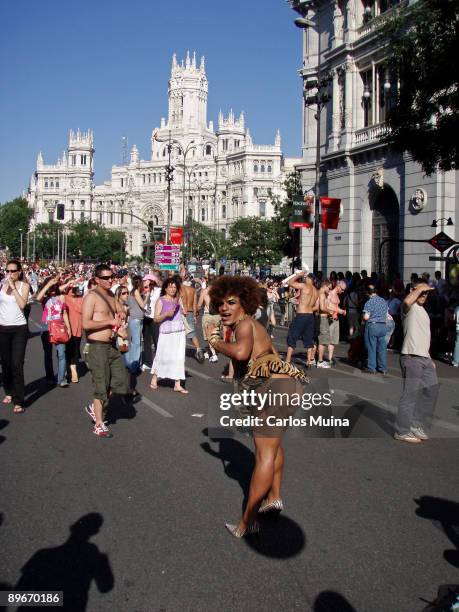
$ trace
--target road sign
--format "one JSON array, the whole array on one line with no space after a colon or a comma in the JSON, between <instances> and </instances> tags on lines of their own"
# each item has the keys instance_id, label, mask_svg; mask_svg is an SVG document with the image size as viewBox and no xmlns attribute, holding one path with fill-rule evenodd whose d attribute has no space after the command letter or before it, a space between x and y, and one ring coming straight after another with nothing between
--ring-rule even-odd
<instances>
[{"instance_id":1,"label":"road sign","mask_svg":"<svg viewBox=\"0 0 459 612\"><path fill-rule=\"evenodd\" d=\"M434 248L442 253L451 247L456 242L452 238L442 231L432 237L428 242L434 247Z\"/></svg>"},{"instance_id":2,"label":"road sign","mask_svg":"<svg viewBox=\"0 0 459 612\"><path fill-rule=\"evenodd\" d=\"M177 264L159 264L160 270L169 270L178 271L179 269L179 265Z\"/></svg>"},{"instance_id":3,"label":"road sign","mask_svg":"<svg viewBox=\"0 0 459 612\"><path fill-rule=\"evenodd\" d=\"M159 243L155 244L155 251L180 251L180 245L159 244L158 244Z\"/></svg>"},{"instance_id":4,"label":"road sign","mask_svg":"<svg viewBox=\"0 0 459 612\"><path fill-rule=\"evenodd\" d=\"M314 196L293 195L292 215L290 221L290 228L297 228L302 227L305 228L311 228L313 225L314 203Z\"/></svg>"}]
</instances>

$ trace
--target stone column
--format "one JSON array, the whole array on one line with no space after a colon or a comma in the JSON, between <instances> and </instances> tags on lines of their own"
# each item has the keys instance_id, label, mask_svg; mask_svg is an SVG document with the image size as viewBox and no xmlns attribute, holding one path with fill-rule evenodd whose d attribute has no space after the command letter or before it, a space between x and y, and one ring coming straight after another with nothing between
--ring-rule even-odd
<instances>
[{"instance_id":1,"label":"stone column","mask_svg":"<svg viewBox=\"0 0 459 612\"><path fill-rule=\"evenodd\" d=\"M339 89L339 74L337 68L333 72L332 99L332 133L331 131L329 146L331 150L337 150L339 145L340 131L340 109L339 98L340 94Z\"/></svg>"},{"instance_id":2,"label":"stone column","mask_svg":"<svg viewBox=\"0 0 459 612\"><path fill-rule=\"evenodd\" d=\"M345 98L344 121L344 138L345 146L348 147L352 145L353 121L353 111L352 107L353 93L353 74L355 69L355 65L351 57L348 56L345 63Z\"/></svg>"}]
</instances>

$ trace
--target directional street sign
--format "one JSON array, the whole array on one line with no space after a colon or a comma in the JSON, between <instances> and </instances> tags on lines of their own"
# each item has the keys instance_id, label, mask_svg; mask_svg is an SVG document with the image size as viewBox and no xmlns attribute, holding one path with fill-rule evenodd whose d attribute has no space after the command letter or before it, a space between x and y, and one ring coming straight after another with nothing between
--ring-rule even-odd
<instances>
[{"instance_id":1,"label":"directional street sign","mask_svg":"<svg viewBox=\"0 0 459 612\"><path fill-rule=\"evenodd\" d=\"M178 271L179 269L179 265L177 264L159 264L160 270L169 270Z\"/></svg>"},{"instance_id":2,"label":"directional street sign","mask_svg":"<svg viewBox=\"0 0 459 612\"><path fill-rule=\"evenodd\" d=\"M434 248L442 253L451 247L456 242L452 238L442 231L432 237L428 242L434 247Z\"/></svg>"}]
</instances>

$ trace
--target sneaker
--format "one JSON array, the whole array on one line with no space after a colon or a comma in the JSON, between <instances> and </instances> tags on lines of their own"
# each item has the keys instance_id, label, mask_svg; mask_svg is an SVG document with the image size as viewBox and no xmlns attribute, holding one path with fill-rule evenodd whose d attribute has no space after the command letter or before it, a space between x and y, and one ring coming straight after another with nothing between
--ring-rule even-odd
<instances>
[{"instance_id":1,"label":"sneaker","mask_svg":"<svg viewBox=\"0 0 459 612\"><path fill-rule=\"evenodd\" d=\"M94 424L96 420L96 417L92 403L89 404L84 407L84 409L85 411L92 421Z\"/></svg>"},{"instance_id":2,"label":"sneaker","mask_svg":"<svg viewBox=\"0 0 459 612\"><path fill-rule=\"evenodd\" d=\"M336 360L334 359L331 359L327 362L331 365L329 366L336 366Z\"/></svg>"},{"instance_id":3,"label":"sneaker","mask_svg":"<svg viewBox=\"0 0 459 612\"><path fill-rule=\"evenodd\" d=\"M99 426L94 426L93 433L98 436L100 437L107 438L111 438L112 434L109 429L105 423L101 423L103 424Z\"/></svg>"},{"instance_id":4,"label":"sneaker","mask_svg":"<svg viewBox=\"0 0 459 612\"><path fill-rule=\"evenodd\" d=\"M208 352L206 350L204 353L204 357L207 361L209 358L210 357Z\"/></svg>"},{"instance_id":5,"label":"sneaker","mask_svg":"<svg viewBox=\"0 0 459 612\"><path fill-rule=\"evenodd\" d=\"M142 372L149 371L151 370L151 366L147 366L146 364L142 364L141 369Z\"/></svg>"},{"instance_id":6,"label":"sneaker","mask_svg":"<svg viewBox=\"0 0 459 612\"><path fill-rule=\"evenodd\" d=\"M311 360L308 362L308 366L311 367L312 367L316 366L316 362L315 360Z\"/></svg>"},{"instance_id":7,"label":"sneaker","mask_svg":"<svg viewBox=\"0 0 459 612\"><path fill-rule=\"evenodd\" d=\"M195 357L199 364L200 362L200 364L204 363L205 358L204 357L203 351L200 349L198 349L197 348Z\"/></svg>"},{"instance_id":8,"label":"sneaker","mask_svg":"<svg viewBox=\"0 0 459 612\"><path fill-rule=\"evenodd\" d=\"M407 442L412 443L421 443L421 440L412 433L410 431L409 433L403 434L394 433L394 436L393 436L395 440Z\"/></svg>"},{"instance_id":9,"label":"sneaker","mask_svg":"<svg viewBox=\"0 0 459 612\"><path fill-rule=\"evenodd\" d=\"M209 357L209 362L213 363L218 362L218 358L217 355L213 355Z\"/></svg>"},{"instance_id":10,"label":"sneaker","mask_svg":"<svg viewBox=\"0 0 459 612\"><path fill-rule=\"evenodd\" d=\"M418 426L420 427L411 427L411 434L412 434L417 438L424 441L429 439L429 437L422 427Z\"/></svg>"},{"instance_id":11,"label":"sneaker","mask_svg":"<svg viewBox=\"0 0 459 612\"><path fill-rule=\"evenodd\" d=\"M324 361L317 361L316 367L318 368L322 368L327 369L331 368L331 366L328 362Z\"/></svg>"},{"instance_id":12,"label":"sneaker","mask_svg":"<svg viewBox=\"0 0 459 612\"><path fill-rule=\"evenodd\" d=\"M64 382L59 383L58 387L63 388L65 388L69 386L69 383L66 381L62 381Z\"/></svg>"},{"instance_id":13,"label":"sneaker","mask_svg":"<svg viewBox=\"0 0 459 612\"><path fill-rule=\"evenodd\" d=\"M459 363L453 362L451 362L452 367L459 367Z\"/></svg>"}]
</instances>

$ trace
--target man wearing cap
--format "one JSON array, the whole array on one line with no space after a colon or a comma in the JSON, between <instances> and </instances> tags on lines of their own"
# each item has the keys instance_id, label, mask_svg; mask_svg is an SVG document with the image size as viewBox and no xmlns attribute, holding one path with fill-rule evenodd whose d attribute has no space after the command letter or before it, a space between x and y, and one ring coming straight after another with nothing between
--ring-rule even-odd
<instances>
[{"instance_id":1,"label":"man wearing cap","mask_svg":"<svg viewBox=\"0 0 459 612\"><path fill-rule=\"evenodd\" d=\"M112 286L111 291L115 296L117 288L121 286L128 288L129 292L132 290L132 286L130 283L129 274L127 269L120 269L115 275L117 282Z\"/></svg>"}]
</instances>

